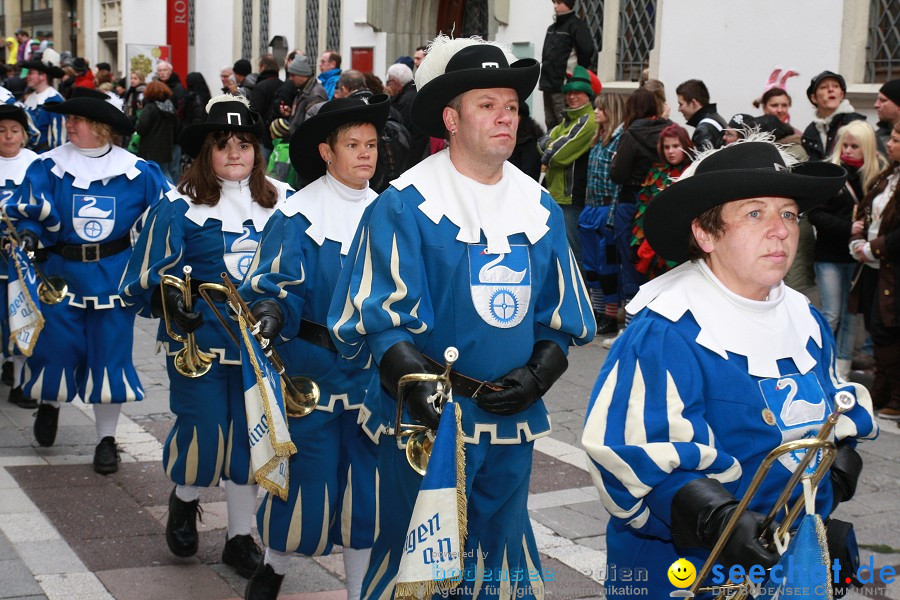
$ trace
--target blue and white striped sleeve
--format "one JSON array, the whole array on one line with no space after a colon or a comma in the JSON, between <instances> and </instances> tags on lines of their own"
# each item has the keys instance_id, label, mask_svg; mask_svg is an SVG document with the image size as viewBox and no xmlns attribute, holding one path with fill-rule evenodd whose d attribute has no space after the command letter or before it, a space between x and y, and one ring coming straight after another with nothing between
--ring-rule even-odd
<instances>
[{"instance_id":1,"label":"blue and white striped sleeve","mask_svg":"<svg viewBox=\"0 0 900 600\"><path fill-rule=\"evenodd\" d=\"M556 341L565 351L571 343L582 345L591 341L596 333L596 325L588 293L573 254L567 243L565 226L561 211L554 206L551 215L551 229L547 235L551 235L551 264L545 281L541 282L541 288L537 291L535 340L547 339Z\"/></svg>"},{"instance_id":2,"label":"blue and white striped sleeve","mask_svg":"<svg viewBox=\"0 0 900 600\"><path fill-rule=\"evenodd\" d=\"M240 295L251 306L260 300L266 299L275 300L280 306L285 318L282 335L288 338L295 337L299 330L304 308L306 272L305 261L301 239L306 236L305 231L309 223L299 214L289 217L277 209L267 222L255 255L248 270L248 275L239 290Z\"/></svg>"},{"instance_id":3,"label":"blue and white striped sleeve","mask_svg":"<svg viewBox=\"0 0 900 600\"><path fill-rule=\"evenodd\" d=\"M668 538L671 502L675 492L692 479L711 475L725 482L738 478L742 470L736 459L718 448L711 429L705 418L705 405L699 365L688 341L659 319L643 318L632 322L623 337L614 346L601 371L591 396L582 441L589 456L589 468L603 504L609 513L642 534Z\"/></svg>"},{"instance_id":4,"label":"blue and white striped sleeve","mask_svg":"<svg viewBox=\"0 0 900 600\"><path fill-rule=\"evenodd\" d=\"M53 246L57 241L61 225L59 214L55 206L53 196L54 192L53 183L59 181L56 177L50 174L49 167L50 163L39 159L32 162L28 168L22 183L13 197L5 206L6 213L14 223L16 228L30 231L39 237L43 247Z\"/></svg>"},{"instance_id":5,"label":"blue and white striped sleeve","mask_svg":"<svg viewBox=\"0 0 900 600\"><path fill-rule=\"evenodd\" d=\"M125 306L137 306L140 316L152 317L150 310L151 299L154 291L160 283L162 275L169 274L182 278L181 267L183 263L184 249L184 219L183 202L179 200L173 201L164 196L151 208L131 255L119 288L119 294Z\"/></svg>"},{"instance_id":6,"label":"blue and white striped sleeve","mask_svg":"<svg viewBox=\"0 0 900 600\"><path fill-rule=\"evenodd\" d=\"M413 336L429 332L435 322L421 249L421 239L413 208L404 203L395 189L389 188L366 211L342 270L329 310L328 327L339 350L347 358L355 357L367 345L377 363L388 348L402 341L413 341Z\"/></svg>"}]
</instances>

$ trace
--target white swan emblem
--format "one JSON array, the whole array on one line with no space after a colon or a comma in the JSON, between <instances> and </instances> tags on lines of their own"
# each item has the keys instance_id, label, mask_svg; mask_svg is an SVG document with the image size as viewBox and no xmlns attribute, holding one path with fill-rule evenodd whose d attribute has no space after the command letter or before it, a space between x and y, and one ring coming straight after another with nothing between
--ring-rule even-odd
<instances>
[{"instance_id":1,"label":"white swan emblem","mask_svg":"<svg viewBox=\"0 0 900 600\"><path fill-rule=\"evenodd\" d=\"M240 252L255 252L258 245L257 241L250 239L251 232L249 228L245 227L243 229L243 234L234 241L231 245L230 251L233 253Z\"/></svg>"},{"instance_id":2,"label":"white swan emblem","mask_svg":"<svg viewBox=\"0 0 900 600\"><path fill-rule=\"evenodd\" d=\"M803 399L795 399L798 389L798 385L793 379L787 378L782 378L777 381L774 389L779 390L788 389L788 395L783 404L780 414L783 423L787 426L797 425L802 423L819 422L824 418L825 412L825 402L812 403Z\"/></svg>"},{"instance_id":3,"label":"white swan emblem","mask_svg":"<svg viewBox=\"0 0 900 600\"><path fill-rule=\"evenodd\" d=\"M82 218L96 218L105 219L113 212L110 210L103 210L95 207L97 201L96 197L90 196L86 196L83 200L87 203L78 210L77 217Z\"/></svg>"},{"instance_id":4,"label":"white swan emblem","mask_svg":"<svg viewBox=\"0 0 900 600\"><path fill-rule=\"evenodd\" d=\"M506 254L499 254L497 258L485 264L479 271L479 282L485 283L519 284L524 279L527 269L520 271L514 271L507 267L499 264L503 259ZM487 254L484 250L481 254Z\"/></svg>"}]
</instances>

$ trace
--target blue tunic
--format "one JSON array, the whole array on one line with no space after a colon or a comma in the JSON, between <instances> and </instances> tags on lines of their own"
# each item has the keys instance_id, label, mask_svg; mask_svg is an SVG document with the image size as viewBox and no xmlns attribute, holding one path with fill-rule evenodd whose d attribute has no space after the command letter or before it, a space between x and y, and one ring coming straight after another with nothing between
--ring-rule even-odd
<instances>
[{"instance_id":1,"label":"blue tunic","mask_svg":"<svg viewBox=\"0 0 900 600\"><path fill-rule=\"evenodd\" d=\"M41 307L46 323L32 355L26 362L24 392L27 396L41 400L70 401L77 395L87 402L122 402L142 399L143 392L131 359L133 315L124 309L116 290L131 252L129 248L94 261L70 260L52 250L56 244L83 247L126 239L143 213L158 200L168 186L156 165L142 160L114 145L104 156L93 158L82 155L73 145L68 143L43 154L29 166L24 181L7 207L7 212L20 230L28 230L38 236L42 246L49 249L42 270L49 276L61 276L68 285L68 294L61 303Z\"/></svg>"},{"instance_id":2,"label":"blue tunic","mask_svg":"<svg viewBox=\"0 0 900 600\"><path fill-rule=\"evenodd\" d=\"M368 352L362 352L349 360L332 351L298 337L302 319L324 326L341 267L363 211L377 196L371 189L350 190L327 174L292 196L269 220L248 277L239 292L251 305L263 299L276 300L286 318L277 350L291 376L301 375L315 380L322 395L316 410L308 416L287 419L292 439L297 441L298 453L290 458L290 490L286 502L268 493L258 512L258 529L266 546L281 551L313 555L329 553L333 543L355 548L371 548L375 527L376 447L356 422L372 374Z\"/></svg>"},{"instance_id":3,"label":"blue tunic","mask_svg":"<svg viewBox=\"0 0 900 600\"><path fill-rule=\"evenodd\" d=\"M221 182L222 189L217 206L197 205L173 188L149 213L122 281L120 291L123 301L144 316L151 317L151 301L163 275L168 274L183 279L183 266L191 266L194 282L222 282L221 274L225 272L234 285L239 285L246 275L265 224L275 209L262 207L253 201L245 179L241 182ZM203 323L194 333L199 349L213 356L213 365L206 375L196 378L183 376L174 369L174 356L183 345L170 339L161 319L157 339L167 350L167 368L170 379L170 408L177 418L164 446L163 465L168 477L178 485L214 486L223 477L240 484L252 483L243 386L239 350L205 301L196 299L193 309L203 315ZM285 184L270 179L278 191L278 202L282 202L291 190ZM227 318L228 312L223 302L216 302L217 308ZM229 320L230 329L237 335L237 326Z\"/></svg>"},{"instance_id":4,"label":"blue tunic","mask_svg":"<svg viewBox=\"0 0 900 600\"><path fill-rule=\"evenodd\" d=\"M46 111L44 105L48 103L62 103L64 99L55 88L49 87L43 92L31 94L24 102L24 107L33 124L37 131L38 135L30 140L29 146L32 150L41 153L63 145L67 140L67 133L65 127L65 115Z\"/></svg>"},{"instance_id":5,"label":"blue tunic","mask_svg":"<svg viewBox=\"0 0 900 600\"><path fill-rule=\"evenodd\" d=\"M646 569L650 590L672 591L665 572L678 557L692 558L698 570L709 553L674 548L670 532L672 498L681 487L697 477L717 478L737 498L742 497L765 455L783 442L815 436L834 406L833 399L838 390L852 391L859 403L839 421L834 438L856 444L855 440L877 435L868 392L863 386L837 380L834 371L834 342L828 322L800 294L784 286L775 289L767 302L755 302L734 296L717 283L705 267L688 263L657 279L646 290L648 301L637 295L640 310L621 338L614 344L592 392L582 441L591 459L592 475L604 506L612 516L607 531L608 561L619 568ZM766 514L801 457L788 455L776 463L749 507ZM829 477L824 478L817 496L818 513L827 518L833 500Z\"/></svg>"},{"instance_id":6,"label":"blue tunic","mask_svg":"<svg viewBox=\"0 0 900 600\"><path fill-rule=\"evenodd\" d=\"M377 364L391 345L409 341L425 354L442 363L445 349L454 345L461 354L453 369L477 380L495 381L528 361L537 340L551 340L567 352L569 345L588 343L596 330L587 294L568 245L561 209L535 182L505 162L500 183L484 185L458 174L446 151L424 160L392 184L367 211L341 275L329 313L328 326L341 353L351 358L369 350ZM461 409L465 445L469 532L465 548L466 556L486 556L459 590L461 597L499 598L501 589L488 583L490 574L539 567L540 561L527 513L527 497L534 438L550 435L550 421L542 399L517 414L502 417L483 410L469 398L453 394ZM413 507L422 478L410 469L392 437L384 436L379 442L380 510L379 530L363 584L363 597L389 597L396 578ZM393 424L397 400L373 377L362 409L365 429L376 438ZM543 581L528 581L512 591L519 598L542 597ZM413 422L407 413L403 422Z\"/></svg>"}]
</instances>

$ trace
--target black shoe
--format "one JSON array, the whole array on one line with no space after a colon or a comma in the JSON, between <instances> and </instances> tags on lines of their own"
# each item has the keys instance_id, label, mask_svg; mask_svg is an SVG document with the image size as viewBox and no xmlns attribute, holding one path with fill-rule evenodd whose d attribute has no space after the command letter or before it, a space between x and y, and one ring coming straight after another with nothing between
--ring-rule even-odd
<instances>
[{"instance_id":1,"label":"black shoe","mask_svg":"<svg viewBox=\"0 0 900 600\"><path fill-rule=\"evenodd\" d=\"M609 317L604 314L599 314L595 313L596 323L597 327L596 332L597 335L607 335L615 333L618 331L618 323L617 319Z\"/></svg>"},{"instance_id":2,"label":"black shoe","mask_svg":"<svg viewBox=\"0 0 900 600\"><path fill-rule=\"evenodd\" d=\"M0 382L11 387L12 387L13 383L13 364L11 360L2 364L2 369L0 369Z\"/></svg>"},{"instance_id":3,"label":"black shoe","mask_svg":"<svg viewBox=\"0 0 900 600\"><path fill-rule=\"evenodd\" d=\"M234 568L239 575L245 578L249 578L253 576L262 561L262 553L250 534L236 536L226 540L222 555L222 562Z\"/></svg>"},{"instance_id":4,"label":"black shoe","mask_svg":"<svg viewBox=\"0 0 900 600\"><path fill-rule=\"evenodd\" d=\"M245 594L245 600L275 600L277 596L285 575L276 574L270 565L260 562L258 569L254 572L248 583Z\"/></svg>"},{"instance_id":5,"label":"black shoe","mask_svg":"<svg viewBox=\"0 0 900 600\"><path fill-rule=\"evenodd\" d=\"M54 444L58 426L59 408L42 402L38 407L33 429L36 441L43 447L48 447Z\"/></svg>"},{"instance_id":6,"label":"black shoe","mask_svg":"<svg viewBox=\"0 0 900 600\"><path fill-rule=\"evenodd\" d=\"M197 520L201 512L198 500L187 502L180 500L176 495L174 487L169 498L169 512L166 529L166 538L167 544L172 553L180 557L189 557L195 555L198 549L198 543Z\"/></svg>"},{"instance_id":7,"label":"black shoe","mask_svg":"<svg viewBox=\"0 0 900 600\"><path fill-rule=\"evenodd\" d=\"M14 404L22 408L29 409L33 409L38 407L38 402L25 396L21 387L22 386L11 388L8 399L10 403Z\"/></svg>"},{"instance_id":8,"label":"black shoe","mask_svg":"<svg viewBox=\"0 0 900 600\"><path fill-rule=\"evenodd\" d=\"M120 458L114 436L107 436L102 438L96 447L93 462L93 467L96 473L106 475L114 473L118 471L118 465Z\"/></svg>"}]
</instances>

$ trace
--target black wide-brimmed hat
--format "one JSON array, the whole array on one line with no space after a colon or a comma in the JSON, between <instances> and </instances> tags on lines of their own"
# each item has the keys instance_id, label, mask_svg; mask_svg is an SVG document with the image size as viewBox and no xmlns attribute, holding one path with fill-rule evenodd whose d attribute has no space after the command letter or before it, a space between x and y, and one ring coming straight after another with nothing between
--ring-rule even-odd
<instances>
[{"instance_id":1,"label":"black wide-brimmed hat","mask_svg":"<svg viewBox=\"0 0 900 600\"><path fill-rule=\"evenodd\" d=\"M48 112L80 116L93 121L109 125L118 133L129 137L134 131L134 127L126 115L118 108L108 101L110 97L102 92L81 87L77 87L72 89L72 96L68 100L58 103L44 103L44 107Z\"/></svg>"},{"instance_id":2,"label":"black wide-brimmed hat","mask_svg":"<svg viewBox=\"0 0 900 600\"><path fill-rule=\"evenodd\" d=\"M21 124L26 133L29 132L28 119L24 109L18 106L10 104L0 104L0 120L8 119L17 121Z\"/></svg>"},{"instance_id":3,"label":"black wide-brimmed hat","mask_svg":"<svg viewBox=\"0 0 900 600\"><path fill-rule=\"evenodd\" d=\"M707 210L730 201L764 197L794 198L801 213L834 196L842 188L847 174L841 166L825 162L806 162L788 168L776 145L766 141L739 141L703 157L690 168L683 177L664 190L649 204L644 215L644 228L647 241L658 254L667 260L679 262L687 259L692 222Z\"/></svg>"},{"instance_id":4,"label":"black wide-brimmed hat","mask_svg":"<svg viewBox=\"0 0 900 600\"><path fill-rule=\"evenodd\" d=\"M179 142L183 151L193 158L199 154L208 133L218 131L243 132L253 133L259 140L263 134L262 120L259 114L250 110L248 103L244 100L230 94L224 94L213 98L206 106L208 113L206 121L192 124L185 128L179 136Z\"/></svg>"},{"instance_id":5,"label":"black wide-brimmed hat","mask_svg":"<svg viewBox=\"0 0 900 600\"><path fill-rule=\"evenodd\" d=\"M540 72L539 63L534 59L521 59L510 64L503 49L495 44L470 38L449 39L442 36L435 40L416 74L417 93L411 105L411 116L413 124L422 132L433 137L444 138L443 110L453 98L472 89L509 88L516 90L520 103L525 101L535 88Z\"/></svg>"},{"instance_id":6,"label":"black wide-brimmed hat","mask_svg":"<svg viewBox=\"0 0 900 600\"><path fill-rule=\"evenodd\" d=\"M65 73L59 67L54 65L45 63L39 60L30 60L18 63L17 67L21 69L27 69L30 71L37 71L45 73L51 78L57 79L62 77Z\"/></svg>"},{"instance_id":7,"label":"black wide-brimmed hat","mask_svg":"<svg viewBox=\"0 0 900 600\"><path fill-rule=\"evenodd\" d=\"M326 140L331 133L343 125L353 123L372 123L378 132L382 130L387 120L390 108L389 97L384 94L377 94L367 99L356 97L334 99L323 104L317 114L303 121L290 140L290 162L303 181L310 182L324 175L326 171L326 165L319 152L318 145Z\"/></svg>"}]
</instances>

